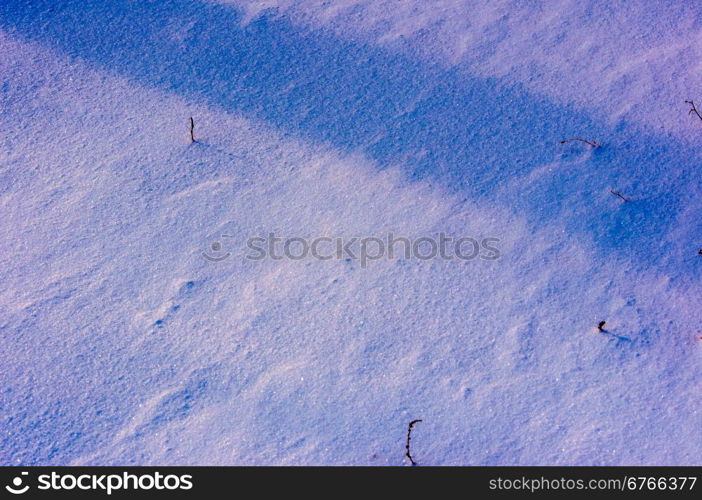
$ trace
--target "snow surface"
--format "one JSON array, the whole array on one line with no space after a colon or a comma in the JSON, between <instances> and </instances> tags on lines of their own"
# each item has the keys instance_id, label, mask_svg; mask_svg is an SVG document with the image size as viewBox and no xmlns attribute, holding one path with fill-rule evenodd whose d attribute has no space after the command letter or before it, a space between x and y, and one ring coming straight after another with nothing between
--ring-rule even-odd
<instances>
[{"instance_id":1,"label":"snow surface","mask_svg":"<svg viewBox=\"0 0 702 500\"><path fill-rule=\"evenodd\" d=\"M403 464L407 422L421 418L412 435L413 456L423 464L700 464L702 291L700 154L695 146L702 122L687 115L686 99L699 99L699 8L688 2L562 2L547 9L520 2L313 2L111 1L36 0L0 3L0 278L0 464ZM380 260L362 269L357 261L246 261L244 240L273 231L288 236L460 235L501 238L498 261ZM201 255L217 239L233 256L218 263ZM602 142L602 149L558 142L576 135ZM197 144L187 143L187 118L195 116ZM609 193L619 189L632 200L626 204ZM604 318L609 334L594 328Z\"/></svg>"},{"instance_id":2,"label":"snow surface","mask_svg":"<svg viewBox=\"0 0 702 500\"><path fill-rule=\"evenodd\" d=\"M499 77L522 84L530 91L544 94L561 103L572 103L585 108L611 125L624 118L639 122L657 131L672 132L694 141L697 136L682 110L685 106L679 95L699 94L702 89L698 76L702 70L702 6L695 2L658 1L655 6L645 0L557 0L526 2L510 0L434 0L430 2L382 0L211 0L238 6L245 12L241 23L248 23L265 13L286 15L297 23L329 29L343 37L381 45L394 50L408 50L426 59L437 59L446 65L457 66L484 77Z\"/></svg>"}]
</instances>

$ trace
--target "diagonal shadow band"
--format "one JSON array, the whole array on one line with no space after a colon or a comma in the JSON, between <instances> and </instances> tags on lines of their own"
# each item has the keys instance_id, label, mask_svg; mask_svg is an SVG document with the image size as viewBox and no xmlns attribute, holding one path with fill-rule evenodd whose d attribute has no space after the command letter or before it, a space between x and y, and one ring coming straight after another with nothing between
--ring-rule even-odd
<instances>
[{"instance_id":1,"label":"diagonal shadow band","mask_svg":"<svg viewBox=\"0 0 702 500\"><path fill-rule=\"evenodd\" d=\"M246 114L266 121L279 128L316 141L327 142L344 151L362 151L382 167L399 163L411 179L436 179L455 192L510 206L538 227L559 219L571 234L585 233L596 239L602 250L620 253L644 265L664 260L657 237L669 230L680 210L701 191L691 160L700 156L669 137L656 137L625 123L609 126L571 107L557 105L546 99L498 81L473 78L462 71L337 38L324 31L309 32L268 12L243 27L240 13L232 7L190 0L114 0L107 2L92 0L6 0L0 4L0 27L13 35L26 37L136 81L213 105L227 112ZM578 165L575 146L558 147L561 138L586 134L605 145L591 156L586 167ZM636 193L639 199L625 207L603 207L601 197L612 187ZM567 165L559 172L524 186L517 180L560 158ZM504 185L516 181L516 188L505 192Z\"/></svg>"}]
</instances>

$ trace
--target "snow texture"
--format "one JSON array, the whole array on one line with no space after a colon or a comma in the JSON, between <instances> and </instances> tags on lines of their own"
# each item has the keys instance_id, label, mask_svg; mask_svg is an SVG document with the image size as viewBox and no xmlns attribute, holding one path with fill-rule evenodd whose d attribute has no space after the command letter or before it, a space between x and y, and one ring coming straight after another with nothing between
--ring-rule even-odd
<instances>
[{"instance_id":1,"label":"snow texture","mask_svg":"<svg viewBox=\"0 0 702 500\"><path fill-rule=\"evenodd\" d=\"M412 433L412 455L420 465L699 464L702 384L702 260L699 138L702 124L683 101L700 100L700 7L690 2L557 2L369 1L148 1L6 0L0 4L0 365L0 463L8 465L129 464L320 464L403 465L407 423L422 418ZM459 236L500 238L500 260L381 259L363 268L356 260L246 260L245 240L273 232L286 236ZM216 240L231 257L215 262L202 258ZM603 147L558 142L570 136L597 140ZM197 143L188 143L188 118L193 116Z\"/></svg>"}]
</instances>

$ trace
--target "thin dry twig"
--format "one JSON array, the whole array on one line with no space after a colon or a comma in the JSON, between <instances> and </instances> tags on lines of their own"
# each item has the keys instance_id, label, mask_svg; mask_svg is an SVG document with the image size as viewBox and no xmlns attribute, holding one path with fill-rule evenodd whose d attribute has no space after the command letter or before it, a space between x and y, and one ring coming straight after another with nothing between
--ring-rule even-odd
<instances>
[{"instance_id":1,"label":"thin dry twig","mask_svg":"<svg viewBox=\"0 0 702 500\"><path fill-rule=\"evenodd\" d=\"M691 108L688 113L688 115L692 114L694 112L700 120L702 120L702 116L698 110L697 109L693 101L691 100L687 100L684 102L688 104L692 107Z\"/></svg>"},{"instance_id":2,"label":"thin dry twig","mask_svg":"<svg viewBox=\"0 0 702 500\"><path fill-rule=\"evenodd\" d=\"M601 144L595 141L590 141L585 139L579 138L568 138L570 139L565 139L560 141L561 144L563 144L574 141L586 143L594 148L598 148L601 147Z\"/></svg>"},{"instance_id":3,"label":"thin dry twig","mask_svg":"<svg viewBox=\"0 0 702 500\"><path fill-rule=\"evenodd\" d=\"M406 446L406 455L410 462L412 466L416 466L418 464L414 460L411 454L410 449L411 433L414 425L423 421L420 419L415 419L410 422L408 426Z\"/></svg>"},{"instance_id":4,"label":"thin dry twig","mask_svg":"<svg viewBox=\"0 0 702 500\"><path fill-rule=\"evenodd\" d=\"M194 131L194 125L195 127L194 121L192 117L190 117L190 139L191 143L194 142L195 142Z\"/></svg>"},{"instance_id":5,"label":"thin dry twig","mask_svg":"<svg viewBox=\"0 0 702 500\"><path fill-rule=\"evenodd\" d=\"M625 202L629 201L630 200L626 197L622 195L620 191L616 191L610 190L610 193L617 196L623 200Z\"/></svg>"}]
</instances>

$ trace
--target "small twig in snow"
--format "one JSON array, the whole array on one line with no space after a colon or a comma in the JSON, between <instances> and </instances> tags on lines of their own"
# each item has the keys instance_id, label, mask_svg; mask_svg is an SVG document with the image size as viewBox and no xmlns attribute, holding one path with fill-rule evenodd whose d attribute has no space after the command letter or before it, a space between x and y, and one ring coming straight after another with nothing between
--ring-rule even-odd
<instances>
[{"instance_id":1,"label":"small twig in snow","mask_svg":"<svg viewBox=\"0 0 702 500\"><path fill-rule=\"evenodd\" d=\"M625 202L629 201L629 199L622 195L620 191L616 191L610 190L610 193L619 197L620 198Z\"/></svg>"},{"instance_id":2,"label":"small twig in snow","mask_svg":"<svg viewBox=\"0 0 702 500\"><path fill-rule=\"evenodd\" d=\"M688 115L692 114L694 112L697 116L699 118L702 120L702 116L698 110L697 109L693 101L691 100L686 100L685 103L690 104L691 108L688 113Z\"/></svg>"},{"instance_id":3,"label":"small twig in snow","mask_svg":"<svg viewBox=\"0 0 702 500\"><path fill-rule=\"evenodd\" d=\"M410 449L411 433L414 425L422 421L421 419L417 419L411 421L408 426L406 446L406 455L410 462L412 466L416 466L418 464L414 460L411 454Z\"/></svg>"},{"instance_id":4,"label":"small twig in snow","mask_svg":"<svg viewBox=\"0 0 702 500\"><path fill-rule=\"evenodd\" d=\"M195 140L194 133L194 125L195 127L194 121L192 117L190 117L190 139L191 143L196 142Z\"/></svg>"},{"instance_id":5,"label":"small twig in snow","mask_svg":"<svg viewBox=\"0 0 702 500\"><path fill-rule=\"evenodd\" d=\"M561 144L564 144L570 142L576 141L585 143L593 147L593 148L597 148L601 146L598 142L586 140L587 139L577 138L568 138L570 139L565 139L560 141Z\"/></svg>"},{"instance_id":6,"label":"small twig in snow","mask_svg":"<svg viewBox=\"0 0 702 500\"><path fill-rule=\"evenodd\" d=\"M605 332L604 325L605 327L606 322L607 321L603 320L599 322L597 327L600 332Z\"/></svg>"}]
</instances>

